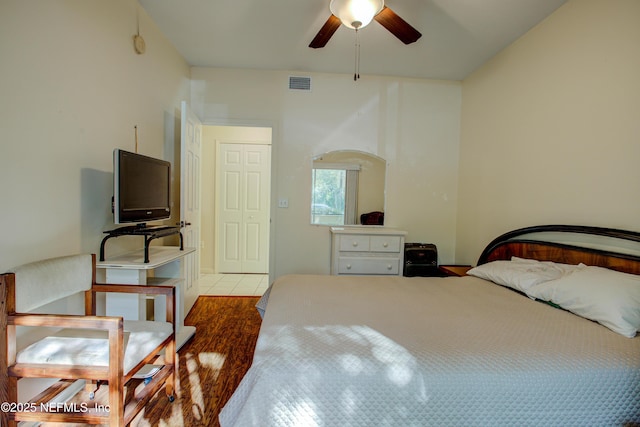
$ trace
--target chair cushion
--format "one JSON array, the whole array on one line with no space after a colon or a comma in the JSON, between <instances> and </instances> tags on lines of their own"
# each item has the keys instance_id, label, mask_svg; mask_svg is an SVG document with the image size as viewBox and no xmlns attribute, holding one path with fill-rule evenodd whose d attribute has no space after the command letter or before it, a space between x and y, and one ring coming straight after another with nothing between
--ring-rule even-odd
<instances>
[{"instance_id":1,"label":"chair cushion","mask_svg":"<svg viewBox=\"0 0 640 427\"><path fill-rule=\"evenodd\" d=\"M109 366L109 347L107 331L99 330L75 329L62 329L56 333L32 344L18 352L16 359L18 363L52 364L96 366ZM124 321L124 341L125 351L123 372L127 374L146 356L173 332L172 323L148 321Z\"/></svg>"}]
</instances>

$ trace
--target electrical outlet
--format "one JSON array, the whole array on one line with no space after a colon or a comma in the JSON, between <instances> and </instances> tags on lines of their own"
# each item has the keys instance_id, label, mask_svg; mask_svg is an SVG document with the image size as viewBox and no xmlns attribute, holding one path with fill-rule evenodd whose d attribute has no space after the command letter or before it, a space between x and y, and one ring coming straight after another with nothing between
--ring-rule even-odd
<instances>
[{"instance_id":1,"label":"electrical outlet","mask_svg":"<svg viewBox=\"0 0 640 427\"><path fill-rule=\"evenodd\" d=\"M278 202L278 207L281 208L288 208L288 199L279 199Z\"/></svg>"}]
</instances>

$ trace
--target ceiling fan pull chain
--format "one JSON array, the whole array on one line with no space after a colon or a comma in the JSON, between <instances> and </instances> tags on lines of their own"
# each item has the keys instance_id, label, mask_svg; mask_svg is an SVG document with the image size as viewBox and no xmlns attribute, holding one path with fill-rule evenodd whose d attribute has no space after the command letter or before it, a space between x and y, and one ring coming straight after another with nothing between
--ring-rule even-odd
<instances>
[{"instance_id":1,"label":"ceiling fan pull chain","mask_svg":"<svg viewBox=\"0 0 640 427\"><path fill-rule=\"evenodd\" d=\"M357 81L360 77L359 71L360 61L360 50L359 35L357 27L355 30L356 43L355 44L355 62L354 69L355 67L354 76L354 81Z\"/></svg>"}]
</instances>

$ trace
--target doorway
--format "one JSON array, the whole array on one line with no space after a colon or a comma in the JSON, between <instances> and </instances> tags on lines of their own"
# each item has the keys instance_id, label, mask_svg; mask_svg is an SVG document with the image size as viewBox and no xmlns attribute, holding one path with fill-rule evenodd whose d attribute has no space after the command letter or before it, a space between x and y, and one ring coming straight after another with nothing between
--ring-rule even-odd
<instances>
[{"instance_id":1,"label":"doorway","mask_svg":"<svg viewBox=\"0 0 640 427\"><path fill-rule=\"evenodd\" d=\"M202 242L201 271L206 274L246 274L267 274L269 270L271 177L271 151L272 129L268 127L226 126L204 125L203 129L202 206Z\"/></svg>"}]
</instances>

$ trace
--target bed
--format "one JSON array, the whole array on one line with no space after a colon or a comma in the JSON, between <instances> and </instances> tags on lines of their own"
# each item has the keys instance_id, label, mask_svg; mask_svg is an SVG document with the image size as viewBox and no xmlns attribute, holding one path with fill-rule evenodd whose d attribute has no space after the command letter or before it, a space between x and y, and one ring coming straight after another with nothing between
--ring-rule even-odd
<instances>
[{"instance_id":1,"label":"bed","mask_svg":"<svg viewBox=\"0 0 640 427\"><path fill-rule=\"evenodd\" d=\"M476 267L463 277L406 277L287 275L276 280L259 304L267 304L251 367L219 416L221 426L495 426L505 425L606 426L640 426L640 284L640 233L593 227L547 225L519 229L496 238L482 253Z\"/></svg>"}]
</instances>

